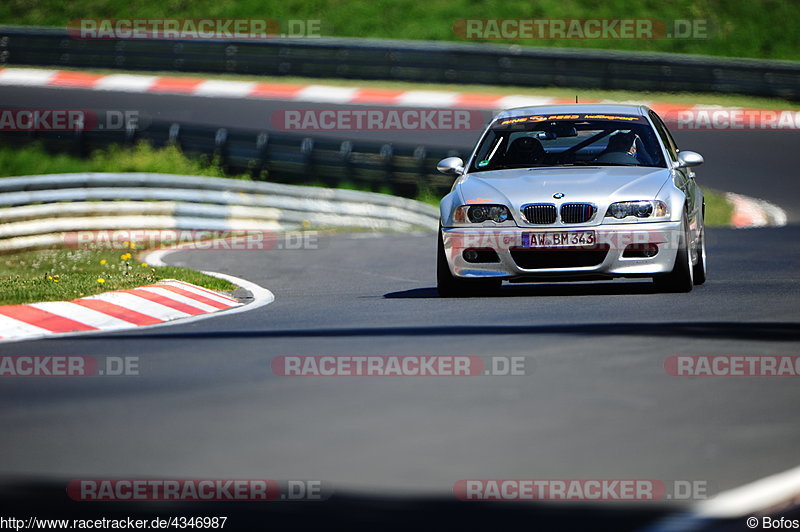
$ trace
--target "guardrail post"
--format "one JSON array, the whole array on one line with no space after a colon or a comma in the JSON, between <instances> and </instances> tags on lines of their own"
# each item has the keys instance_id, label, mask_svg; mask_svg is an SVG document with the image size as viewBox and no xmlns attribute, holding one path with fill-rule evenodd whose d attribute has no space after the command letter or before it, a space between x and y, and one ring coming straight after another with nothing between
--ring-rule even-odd
<instances>
[{"instance_id":1,"label":"guardrail post","mask_svg":"<svg viewBox=\"0 0 800 532\"><path fill-rule=\"evenodd\" d=\"M125 145L129 146L133 146L135 144L137 135L137 128L136 124L130 121L126 121L125 126Z\"/></svg>"},{"instance_id":2,"label":"guardrail post","mask_svg":"<svg viewBox=\"0 0 800 532\"><path fill-rule=\"evenodd\" d=\"M384 169L385 179L387 186L389 186L392 191L396 191L397 185L394 181L393 164L394 150L392 144L384 144L380 150L380 156L381 156Z\"/></svg>"},{"instance_id":3,"label":"guardrail post","mask_svg":"<svg viewBox=\"0 0 800 532\"><path fill-rule=\"evenodd\" d=\"M417 180L416 187L417 188L416 193L417 196L424 192L430 192L430 187L426 177L427 174L425 166L427 155L427 149L423 146L419 146L415 148L413 155L416 165Z\"/></svg>"},{"instance_id":4,"label":"guardrail post","mask_svg":"<svg viewBox=\"0 0 800 532\"><path fill-rule=\"evenodd\" d=\"M0 65L4 65L8 62L10 57L10 53L7 48L8 46L9 40L8 36L0 37Z\"/></svg>"},{"instance_id":5,"label":"guardrail post","mask_svg":"<svg viewBox=\"0 0 800 532\"><path fill-rule=\"evenodd\" d=\"M307 137L302 139L300 150L302 159L304 179L307 181L311 181L315 177L313 174L313 161L314 139Z\"/></svg>"},{"instance_id":6,"label":"guardrail post","mask_svg":"<svg viewBox=\"0 0 800 532\"><path fill-rule=\"evenodd\" d=\"M355 182L356 178L352 163L352 148L353 150L352 142L348 141L343 141L340 146L339 153L343 170L344 179L349 182Z\"/></svg>"},{"instance_id":7,"label":"guardrail post","mask_svg":"<svg viewBox=\"0 0 800 532\"><path fill-rule=\"evenodd\" d=\"M257 160L255 165L251 172L252 179L261 179L263 173L267 170L268 166L269 133L262 132L257 135L256 144Z\"/></svg>"},{"instance_id":8,"label":"guardrail post","mask_svg":"<svg viewBox=\"0 0 800 532\"><path fill-rule=\"evenodd\" d=\"M168 137L167 143L180 149L181 147L180 139L181 125L177 123L172 123L169 128Z\"/></svg>"},{"instance_id":9,"label":"guardrail post","mask_svg":"<svg viewBox=\"0 0 800 532\"><path fill-rule=\"evenodd\" d=\"M85 149L85 144L86 146L84 131L82 127L76 127L73 134L75 152L78 156L83 157L87 154L88 150Z\"/></svg>"},{"instance_id":10,"label":"guardrail post","mask_svg":"<svg viewBox=\"0 0 800 532\"><path fill-rule=\"evenodd\" d=\"M228 133L225 128L221 128L216 131L215 138L215 147L213 155L213 159L216 165L224 171L227 171L227 145Z\"/></svg>"}]
</instances>

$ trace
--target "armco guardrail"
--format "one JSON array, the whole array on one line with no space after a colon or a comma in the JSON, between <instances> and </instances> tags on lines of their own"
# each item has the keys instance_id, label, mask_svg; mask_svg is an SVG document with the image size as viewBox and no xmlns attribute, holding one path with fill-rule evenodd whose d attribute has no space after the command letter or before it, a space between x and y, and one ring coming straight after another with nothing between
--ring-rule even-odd
<instances>
[{"instance_id":1,"label":"armco guardrail","mask_svg":"<svg viewBox=\"0 0 800 532\"><path fill-rule=\"evenodd\" d=\"M672 54L541 48L512 45L328 38L276 39L261 41L181 40L125 40L113 39L83 40L71 37L65 29L0 26L0 65L48 65L160 71L187 71L279 76L293 76L529 86L552 86L620 90L714 92L800 99L800 62L738 59Z\"/></svg>"},{"instance_id":2,"label":"armco guardrail","mask_svg":"<svg viewBox=\"0 0 800 532\"><path fill-rule=\"evenodd\" d=\"M105 230L154 231L173 229L207 231L278 231L309 227L341 227L386 230L436 229L438 221L438 209L430 205L409 199L362 191L299 186L218 178L156 174L124 174L89 173L14 177L0 179L0 253L63 245L68 242L70 232Z\"/></svg>"},{"instance_id":3,"label":"armco guardrail","mask_svg":"<svg viewBox=\"0 0 800 532\"><path fill-rule=\"evenodd\" d=\"M266 179L275 183L320 184L330 187L353 186L367 190L386 191L405 197L415 197L424 192L444 194L451 188L453 178L436 173L436 163L444 157L466 155L453 149L387 143L347 141L282 134L155 121L138 129L104 130L80 130L73 132L22 132L0 131L0 143L7 146L25 146L38 139L48 150L84 156L95 150L107 148L113 144L129 144L145 140L158 148L173 143L188 155L212 157L229 175L248 174L255 180Z\"/></svg>"}]
</instances>

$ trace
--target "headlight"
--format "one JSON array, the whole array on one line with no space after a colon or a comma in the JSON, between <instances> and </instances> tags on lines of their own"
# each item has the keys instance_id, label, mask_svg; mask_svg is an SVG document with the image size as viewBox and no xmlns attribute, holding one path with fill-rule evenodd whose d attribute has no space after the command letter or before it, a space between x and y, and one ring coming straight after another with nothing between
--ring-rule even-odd
<instances>
[{"instance_id":1,"label":"headlight","mask_svg":"<svg viewBox=\"0 0 800 532\"><path fill-rule=\"evenodd\" d=\"M470 206L461 206L457 208L454 214L454 221L461 223L468 221L474 223L482 223L486 221L493 221L497 223L502 223L506 221L510 218L510 212L506 206L502 205L474 205Z\"/></svg>"},{"instance_id":2,"label":"headlight","mask_svg":"<svg viewBox=\"0 0 800 532\"><path fill-rule=\"evenodd\" d=\"M669 215L668 207L665 202L658 200L652 201L632 201L611 203L604 217L613 217L617 219L623 219L630 216L634 216L638 218L661 218Z\"/></svg>"}]
</instances>

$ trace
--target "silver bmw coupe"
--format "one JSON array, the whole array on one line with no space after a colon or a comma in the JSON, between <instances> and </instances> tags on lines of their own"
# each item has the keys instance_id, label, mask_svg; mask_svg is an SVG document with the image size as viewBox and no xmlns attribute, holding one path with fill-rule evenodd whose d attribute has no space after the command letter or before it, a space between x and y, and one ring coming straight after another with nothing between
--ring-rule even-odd
<instances>
[{"instance_id":1,"label":"silver bmw coupe","mask_svg":"<svg viewBox=\"0 0 800 532\"><path fill-rule=\"evenodd\" d=\"M704 199L692 168L704 162L700 154L679 149L661 118L646 106L577 104L520 108L501 112L488 126L466 164L458 157L441 160L437 170L457 177L451 190L441 201L437 269L437 289L442 297L481 295L500 288L502 281L517 282L606 279L618 277L650 277L661 292L688 292L706 280L706 256L704 232Z\"/></svg>"}]
</instances>

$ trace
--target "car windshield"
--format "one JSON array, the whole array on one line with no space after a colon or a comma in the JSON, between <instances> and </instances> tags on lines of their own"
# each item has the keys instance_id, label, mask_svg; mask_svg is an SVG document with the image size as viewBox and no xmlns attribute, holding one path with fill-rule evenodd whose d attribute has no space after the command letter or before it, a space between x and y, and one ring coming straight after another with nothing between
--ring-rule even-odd
<instances>
[{"instance_id":1,"label":"car windshield","mask_svg":"<svg viewBox=\"0 0 800 532\"><path fill-rule=\"evenodd\" d=\"M654 131L644 117L633 115L570 114L566 115L539 115L497 119L484 137L473 159L470 171L475 172L516 168L563 166L632 166L665 167L665 161Z\"/></svg>"}]
</instances>

